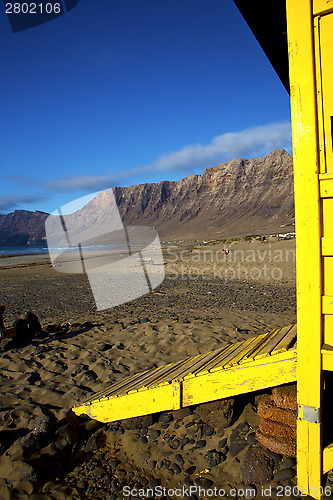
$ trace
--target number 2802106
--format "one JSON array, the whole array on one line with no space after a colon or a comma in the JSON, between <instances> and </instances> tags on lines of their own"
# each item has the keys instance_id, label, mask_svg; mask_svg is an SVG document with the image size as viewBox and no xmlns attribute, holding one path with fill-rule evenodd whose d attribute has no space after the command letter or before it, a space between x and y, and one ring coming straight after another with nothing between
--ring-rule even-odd
<instances>
[{"instance_id":1,"label":"number 2802106","mask_svg":"<svg viewBox=\"0 0 333 500\"><path fill-rule=\"evenodd\" d=\"M49 2L47 3L29 3L25 2L21 3L16 2L14 3L6 3L5 6L7 14L57 14L61 13L61 3L55 3L53 4Z\"/></svg>"}]
</instances>

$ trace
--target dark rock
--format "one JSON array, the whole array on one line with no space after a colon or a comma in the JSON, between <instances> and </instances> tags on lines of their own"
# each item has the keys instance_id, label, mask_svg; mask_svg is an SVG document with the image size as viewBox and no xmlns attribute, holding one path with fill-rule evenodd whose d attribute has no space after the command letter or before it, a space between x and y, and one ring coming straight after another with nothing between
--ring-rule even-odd
<instances>
[{"instance_id":1,"label":"dark rock","mask_svg":"<svg viewBox=\"0 0 333 500\"><path fill-rule=\"evenodd\" d=\"M188 487L192 486L193 484L193 482L188 478L190 477L185 477L184 481L183 481L185 486Z\"/></svg>"},{"instance_id":2,"label":"dark rock","mask_svg":"<svg viewBox=\"0 0 333 500\"><path fill-rule=\"evenodd\" d=\"M239 454L247 445L246 434L248 433L249 427L247 423L244 422L237 425L237 426L232 432L230 436L229 445L230 452L232 456L235 456Z\"/></svg>"},{"instance_id":3,"label":"dark rock","mask_svg":"<svg viewBox=\"0 0 333 500\"><path fill-rule=\"evenodd\" d=\"M181 466L185 465L183 464L185 463L183 458L182 455L178 454L176 454L174 458L175 463Z\"/></svg>"},{"instance_id":4,"label":"dark rock","mask_svg":"<svg viewBox=\"0 0 333 500\"><path fill-rule=\"evenodd\" d=\"M192 413L191 409L188 407L184 408L182 408L178 410L174 410L172 413L174 418L177 419L182 419L186 417L187 416L191 415Z\"/></svg>"},{"instance_id":5,"label":"dark rock","mask_svg":"<svg viewBox=\"0 0 333 500\"><path fill-rule=\"evenodd\" d=\"M34 371L35 372L31 372L27 379L28 382L33 385L37 382L41 381L42 380L40 374L38 372Z\"/></svg>"},{"instance_id":6,"label":"dark rock","mask_svg":"<svg viewBox=\"0 0 333 500\"><path fill-rule=\"evenodd\" d=\"M97 349L102 352L104 352L110 350L113 346L114 345L107 343L103 342L97 346Z\"/></svg>"},{"instance_id":7,"label":"dark rock","mask_svg":"<svg viewBox=\"0 0 333 500\"><path fill-rule=\"evenodd\" d=\"M20 318L16 320L15 320L13 324L16 330L16 335L15 340L21 342L27 339L31 338L31 331L30 333L28 322L24 319Z\"/></svg>"},{"instance_id":8,"label":"dark rock","mask_svg":"<svg viewBox=\"0 0 333 500\"><path fill-rule=\"evenodd\" d=\"M213 428L218 432L220 432L227 427L230 426L233 420L234 408L234 398L229 398L227 399L221 400L205 403L196 408L196 413L199 415L203 422L207 424Z\"/></svg>"},{"instance_id":9,"label":"dark rock","mask_svg":"<svg viewBox=\"0 0 333 500\"><path fill-rule=\"evenodd\" d=\"M181 442L177 439L175 439L170 442L170 447L173 449L177 449L179 447L180 443Z\"/></svg>"},{"instance_id":10,"label":"dark rock","mask_svg":"<svg viewBox=\"0 0 333 500\"><path fill-rule=\"evenodd\" d=\"M202 477L198 477L200 478L195 479L194 484L199 487L206 489L210 488L213 484L213 481L207 478Z\"/></svg>"},{"instance_id":11,"label":"dark rock","mask_svg":"<svg viewBox=\"0 0 333 500\"><path fill-rule=\"evenodd\" d=\"M209 450L205 455L205 457L207 461L209 467L214 467L218 465L224 461L225 460L225 456L221 453L216 450Z\"/></svg>"},{"instance_id":12,"label":"dark rock","mask_svg":"<svg viewBox=\"0 0 333 500\"><path fill-rule=\"evenodd\" d=\"M271 457L275 462L280 462L282 459L282 455L274 452L275 451L272 451L268 449L266 451L267 455Z\"/></svg>"},{"instance_id":13,"label":"dark rock","mask_svg":"<svg viewBox=\"0 0 333 500\"><path fill-rule=\"evenodd\" d=\"M146 318L143 318L139 320L139 323L142 324L149 322L149 320L146 316Z\"/></svg>"},{"instance_id":14,"label":"dark rock","mask_svg":"<svg viewBox=\"0 0 333 500\"><path fill-rule=\"evenodd\" d=\"M203 435L208 436L212 436L214 433L214 429L210 426L208 424L204 424L203 429L202 431Z\"/></svg>"},{"instance_id":15,"label":"dark rock","mask_svg":"<svg viewBox=\"0 0 333 500\"><path fill-rule=\"evenodd\" d=\"M152 479L148 484L148 488L155 488L160 485L160 480L156 478Z\"/></svg>"},{"instance_id":16,"label":"dark rock","mask_svg":"<svg viewBox=\"0 0 333 500\"><path fill-rule=\"evenodd\" d=\"M289 458L282 461L278 464L280 470L281 469L286 469L291 468L296 466L296 460L292 458Z\"/></svg>"},{"instance_id":17,"label":"dark rock","mask_svg":"<svg viewBox=\"0 0 333 500\"><path fill-rule=\"evenodd\" d=\"M159 430L150 429L148 432L148 436L153 440L154 439L156 439L161 435L161 431Z\"/></svg>"},{"instance_id":18,"label":"dark rock","mask_svg":"<svg viewBox=\"0 0 333 500\"><path fill-rule=\"evenodd\" d=\"M206 445L206 440L199 440L195 442L196 446L196 447L201 448L205 447Z\"/></svg>"},{"instance_id":19,"label":"dark rock","mask_svg":"<svg viewBox=\"0 0 333 500\"><path fill-rule=\"evenodd\" d=\"M148 462L147 466L147 470L152 471L155 469L156 465L156 461L152 461Z\"/></svg>"},{"instance_id":20,"label":"dark rock","mask_svg":"<svg viewBox=\"0 0 333 500\"><path fill-rule=\"evenodd\" d=\"M96 431L101 427L101 423L96 420L89 420L85 425L85 427L86 431L90 433Z\"/></svg>"},{"instance_id":21,"label":"dark rock","mask_svg":"<svg viewBox=\"0 0 333 500\"><path fill-rule=\"evenodd\" d=\"M296 474L295 470L291 468L286 468L288 469L281 469L277 471L274 475L274 480L279 481L284 481L290 479L292 479Z\"/></svg>"},{"instance_id":22,"label":"dark rock","mask_svg":"<svg viewBox=\"0 0 333 500\"><path fill-rule=\"evenodd\" d=\"M26 314L25 319L27 322L30 334L34 335L40 333L42 333L43 330L38 318L35 314L30 311Z\"/></svg>"},{"instance_id":23,"label":"dark rock","mask_svg":"<svg viewBox=\"0 0 333 500\"><path fill-rule=\"evenodd\" d=\"M225 447L225 446L227 442L227 438L225 438L221 439L218 443L218 447L221 448Z\"/></svg>"},{"instance_id":24,"label":"dark rock","mask_svg":"<svg viewBox=\"0 0 333 500\"><path fill-rule=\"evenodd\" d=\"M62 330L62 326L59 324L50 324L52 325L47 325L46 330L47 333L53 333L60 332Z\"/></svg>"},{"instance_id":25,"label":"dark rock","mask_svg":"<svg viewBox=\"0 0 333 500\"><path fill-rule=\"evenodd\" d=\"M91 322L89 321L85 321L87 322L84 322L81 326L85 328L91 328L95 325Z\"/></svg>"},{"instance_id":26,"label":"dark rock","mask_svg":"<svg viewBox=\"0 0 333 500\"><path fill-rule=\"evenodd\" d=\"M137 480L138 480L138 481L143 487L147 486L148 482L149 482L148 479L143 476L139 476Z\"/></svg>"},{"instance_id":27,"label":"dark rock","mask_svg":"<svg viewBox=\"0 0 333 500\"><path fill-rule=\"evenodd\" d=\"M274 462L260 446L254 446L247 449L243 458L240 468L240 473L242 481L247 484L263 484L267 483L272 480L273 474Z\"/></svg>"},{"instance_id":28,"label":"dark rock","mask_svg":"<svg viewBox=\"0 0 333 500\"><path fill-rule=\"evenodd\" d=\"M173 469L175 473L179 474L181 471L181 467L176 463L175 462L172 466L172 470Z\"/></svg>"},{"instance_id":29,"label":"dark rock","mask_svg":"<svg viewBox=\"0 0 333 500\"><path fill-rule=\"evenodd\" d=\"M48 346L44 345L40 345L35 348L34 353L38 355L39 354L49 351L51 349Z\"/></svg>"},{"instance_id":30,"label":"dark rock","mask_svg":"<svg viewBox=\"0 0 333 500\"><path fill-rule=\"evenodd\" d=\"M258 442L255 437L255 433L253 432L251 433L247 436L247 443L249 446L253 446L258 443Z\"/></svg>"},{"instance_id":31,"label":"dark rock","mask_svg":"<svg viewBox=\"0 0 333 500\"><path fill-rule=\"evenodd\" d=\"M183 437L180 441L180 445L182 448L187 444L189 443L189 438L185 437Z\"/></svg>"},{"instance_id":32,"label":"dark rock","mask_svg":"<svg viewBox=\"0 0 333 500\"><path fill-rule=\"evenodd\" d=\"M228 446L224 446L221 451L223 451L221 452L225 455L229 452L229 448Z\"/></svg>"},{"instance_id":33,"label":"dark rock","mask_svg":"<svg viewBox=\"0 0 333 500\"><path fill-rule=\"evenodd\" d=\"M195 421L189 421L185 426L186 430L187 429L191 427L195 424Z\"/></svg>"},{"instance_id":34,"label":"dark rock","mask_svg":"<svg viewBox=\"0 0 333 500\"><path fill-rule=\"evenodd\" d=\"M164 460L163 463L163 468L167 469L171 466L171 462L168 460Z\"/></svg>"},{"instance_id":35,"label":"dark rock","mask_svg":"<svg viewBox=\"0 0 333 500\"><path fill-rule=\"evenodd\" d=\"M184 472L186 476L190 476L191 475L196 471L196 467L195 466L191 466L187 468Z\"/></svg>"},{"instance_id":36,"label":"dark rock","mask_svg":"<svg viewBox=\"0 0 333 500\"><path fill-rule=\"evenodd\" d=\"M55 437L56 437L54 444L56 449L59 450L63 450L72 446L73 446L74 440L74 436L73 427L71 423L67 423L59 428L55 433Z\"/></svg>"},{"instance_id":37,"label":"dark rock","mask_svg":"<svg viewBox=\"0 0 333 500\"><path fill-rule=\"evenodd\" d=\"M105 436L102 430L98 430L92 435L90 437L87 441L83 449L84 452L87 453L94 451L100 448L104 445L105 441Z\"/></svg>"},{"instance_id":38,"label":"dark rock","mask_svg":"<svg viewBox=\"0 0 333 500\"><path fill-rule=\"evenodd\" d=\"M148 440L146 436L141 436L140 440L143 444L147 444L148 442Z\"/></svg>"},{"instance_id":39,"label":"dark rock","mask_svg":"<svg viewBox=\"0 0 333 500\"><path fill-rule=\"evenodd\" d=\"M173 419L173 415L170 413L162 413L159 418L159 421L164 424L169 424Z\"/></svg>"},{"instance_id":40,"label":"dark rock","mask_svg":"<svg viewBox=\"0 0 333 500\"><path fill-rule=\"evenodd\" d=\"M105 475L105 471L101 467L97 467L97 468L93 470L93 475L96 477L100 478L104 476Z\"/></svg>"},{"instance_id":41,"label":"dark rock","mask_svg":"<svg viewBox=\"0 0 333 500\"><path fill-rule=\"evenodd\" d=\"M189 444L193 445L195 442L195 440L194 439L190 439L188 444Z\"/></svg>"},{"instance_id":42,"label":"dark rock","mask_svg":"<svg viewBox=\"0 0 333 500\"><path fill-rule=\"evenodd\" d=\"M126 471L123 469L116 469L114 472L114 477L116 477L118 479L122 479L126 477Z\"/></svg>"}]
</instances>

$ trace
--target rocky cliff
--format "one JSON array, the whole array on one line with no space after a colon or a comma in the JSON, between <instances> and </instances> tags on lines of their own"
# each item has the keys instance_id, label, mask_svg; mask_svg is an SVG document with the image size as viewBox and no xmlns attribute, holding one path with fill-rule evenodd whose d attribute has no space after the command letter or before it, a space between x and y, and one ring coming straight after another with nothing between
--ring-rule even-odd
<instances>
[{"instance_id":1,"label":"rocky cliff","mask_svg":"<svg viewBox=\"0 0 333 500\"><path fill-rule=\"evenodd\" d=\"M38 211L33 212L24 210L15 210L14 212L4 215L0 215L0 246L26 246L24 245L39 246L45 244L45 221L49 214Z\"/></svg>"},{"instance_id":2,"label":"rocky cliff","mask_svg":"<svg viewBox=\"0 0 333 500\"><path fill-rule=\"evenodd\" d=\"M249 234L263 234L281 232L282 228L294 221L293 175L292 156L283 150L277 150L264 157L248 159L236 159L206 170L200 175L191 175L179 181L166 181L114 188L114 193L124 225L142 225L153 226L157 229L162 240L169 239L191 239L216 238L228 236L243 236ZM7 215L0 215L0 246L11 245L32 245L45 243L45 232L44 225L47 214L40 212L16 211ZM79 211L87 226L98 219L98 213L103 213L107 210L108 196L103 192Z\"/></svg>"}]
</instances>

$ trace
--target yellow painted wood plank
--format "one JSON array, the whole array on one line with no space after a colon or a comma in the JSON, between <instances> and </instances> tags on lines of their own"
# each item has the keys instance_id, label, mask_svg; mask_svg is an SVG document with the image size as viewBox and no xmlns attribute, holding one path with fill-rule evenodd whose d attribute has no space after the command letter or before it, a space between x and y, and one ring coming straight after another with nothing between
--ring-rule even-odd
<instances>
[{"instance_id":1,"label":"yellow painted wood plank","mask_svg":"<svg viewBox=\"0 0 333 500\"><path fill-rule=\"evenodd\" d=\"M91 418L103 422L110 422L127 418L168 410L179 409L181 396L180 385L177 383L173 385L169 384L164 386L155 388L141 392L136 392L130 395L126 395L112 398L103 398L95 402L89 404L73 407L73 412L78 415L86 414Z\"/></svg>"},{"instance_id":2,"label":"yellow painted wood plank","mask_svg":"<svg viewBox=\"0 0 333 500\"><path fill-rule=\"evenodd\" d=\"M207 363L204 370L201 371L203 372L201 373L210 371L213 368L221 361L226 357L231 350L235 349L236 344L228 344L223 351Z\"/></svg>"},{"instance_id":3,"label":"yellow painted wood plank","mask_svg":"<svg viewBox=\"0 0 333 500\"><path fill-rule=\"evenodd\" d=\"M255 356L266 344L268 342L275 336L277 330L273 330L273 331L263 335L258 336L255 343L254 342L252 346L245 355L240 361L240 364L249 363L249 362L253 362L255 358Z\"/></svg>"},{"instance_id":4,"label":"yellow painted wood plank","mask_svg":"<svg viewBox=\"0 0 333 500\"><path fill-rule=\"evenodd\" d=\"M290 325L278 330L277 330L275 335L263 346L262 346L257 354L255 354L255 359L260 359L265 356L270 355L271 352L288 333L294 325Z\"/></svg>"},{"instance_id":5,"label":"yellow painted wood plank","mask_svg":"<svg viewBox=\"0 0 333 500\"><path fill-rule=\"evenodd\" d=\"M326 295L322 297L322 310L323 314L333 314L333 296L326 296Z\"/></svg>"},{"instance_id":6,"label":"yellow painted wood plank","mask_svg":"<svg viewBox=\"0 0 333 500\"><path fill-rule=\"evenodd\" d=\"M198 354L197 356L194 356L186 359L179 363L178 366L161 377L157 380L147 385L148 389L150 387L154 387L161 383L167 382L169 383L176 379L181 378L181 373L188 367L193 365L199 359L203 358L206 355L202 354Z\"/></svg>"},{"instance_id":7,"label":"yellow painted wood plank","mask_svg":"<svg viewBox=\"0 0 333 500\"><path fill-rule=\"evenodd\" d=\"M225 353L225 355L221 357L216 365L210 369L210 372L218 371L222 368L229 363L229 361L233 359L238 353L242 352L243 346L245 341L244 341L234 344L234 348ZM256 338L256 337L250 341L254 342Z\"/></svg>"},{"instance_id":8,"label":"yellow painted wood plank","mask_svg":"<svg viewBox=\"0 0 333 500\"><path fill-rule=\"evenodd\" d=\"M320 166L319 180L323 179L328 179L326 168L325 141L324 127L323 112L323 95L322 90L321 67L320 44L319 22L319 18L317 16L314 20L314 39L315 41L314 46L316 65L315 63L316 79L317 112L318 120L317 119L318 133L318 153L320 160L319 164ZM326 177L322 176L326 173Z\"/></svg>"},{"instance_id":9,"label":"yellow painted wood plank","mask_svg":"<svg viewBox=\"0 0 333 500\"><path fill-rule=\"evenodd\" d=\"M333 196L333 179L323 179L325 180L320 180L320 197L323 198L332 198Z\"/></svg>"},{"instance_id":10,"label":"yellow painted wood plank","mask_svg":"<svg viewBox=\"0 0 333 500\"><path fill-rule=\"evenodd\" d=\"M109 393L104 395L111 396L115 394L119 395L121 394L125 394L129 391L134 387L137 386L141 387L141 381L148 377L153 373L160 369L158 368L154 368L154 369L147 371L149 372L138 373L133 379L129 380L124 380L124 383L116 388L115 388L111 386L109 391Z\"/></svg>"},{"instance_id":11,"label":"yellow painted wood plank","mask_svg":"<svg viewBox=\"0 0 333 500\"><path fill-rule=\"evenodd\" d=\"M294 342L296 338L297 329L297 325L294 325L279 343L279 344L274 347L271 352L271 355L287 350Z\"/></svg>"},{"instance_id":12,"label":"yellow painted wood plank","mask_svg":"<svg viewBox=\"0 0 333 500\"><path fill-rule=\"evenodd\" d=\"M323 13L325 13L331 10L333 10L333 0L313 0L313 14L316 15Z\"/></svg>"},{"instance_id":13,"label":"yellow painted wood plank","mask_svg":"<svg viewBox=\"0 0 333 500\"><path fill-rule=\"evenodd\" d=\"M165 366L160 367L152 373L148 373L144 378L140 378L136 381L134 380L130 387L126 390L129 392L132 392L140 389L141 387L146 386L153 384L156 386L159 385L159 381L163 379L178 366L183 364L186 360L181 360L175 363L171 363Z\"/></svg>"},{"instance_id":14,"label":"yellow painted wood plank","mask_svg":"<svg viewBox=\"0 0 333 500\"><path fill-rule=\"evenodd\" d=\"M324 330L323 339L323 344L333 347L333 315L324 315L323 330Z\"/></svg>"},{"instance_id":15,"label":"yellow painted wood plank","mask_svg":"<svg viewBox=\"0 0 333 500\"><path fill-rule=\"evenodd\" d=\"M218 349L208 353L202 358L182 372L180 376L182 378L186 377L189 373L194 374L200 373L201 371L205 369L206 365L207 365L220 354L226 350L226 347L222 347Z\"/></svg>"},{"instance_id":16,"label":"yellow painted wood plank","mask_svg":"<svg viewBox=\"0 0 333 500\"><path fill-rule=\"evenodd\" d=\"M232 366L236 365L241 362L244 358L248 358L251 354L261 348L262 345L267 342L268 339L275 335L276 330L265 334L259 335L248 340L244 342L241 350L226 363L223 365L224 369L228 368Z\"/></svg>"},{"instance_id":17,"label":"yellow painted wood plank","mask_svg":"<svg viewBox=\"0 0 333 500\"><path fill-rule=\"evenodd\" d=\"M112 384L106 389L94 393L80 402L83 404L92 400L94 400L98 399L102 397L110 396L114 393L116 393L118 389L122 387L124 383L131 381L139 374L134 374L132 375L124 378L113 384ZM148 372L151 370L147 370L143 372L143 374Z\"/></svg>"},{"instance_id":18,"label":"yellow painted wood plank","mask_svg":"<svg viewBox=\"0 0 333 500\"><path fill-rule=\"evenodd\" d=\"M324 256L333 256L333 238L322 238L321 241L321 254Z\"/></svg>"},{"instance_id":19,"label":"yellow painted wood plank","mask_svg":"<svg viewBox=\"0 0 333 500\"><path fill-rule=\"evenodd\" d=\"M299 405L320 408L322 392L321 381L321 346L322 326L321 307L322 303L321 234L322 226L319 190L326 196L326 191L331 189L331 180L320 181L320 189L318 175L322 169L317 148L318 140L316 82L312 4L312 0L287 0L287 20L292 128L294 171L296 237L297 322L298 337L297 344L297 397ZM321 484L322 467L321 462L321 432L320 425L298 420L297 433L297 472L299 488L305 488L305 493L310 494L310 486L317 492Z\"/></svg>"},{"instance_id":20,"label":"yellow painted wood plank","mask_svg":"<svg viewBox=\"0 0 333 500\"><path fill-rule=\"evenodd\" d=\"M321 350L322 356L322 369L325 370L329 371L333 371L333 347L324 345L322 351Z\"/></svg>"},{"instance_id":21,"label":"yellow painted wood plank","mask_svg":"<svg viewBox=\"0 0 333 500\"><path fill-rule=\"evenodd\" d=\"M331 445L323 449L323 474L325 474L332 469L333 469L333 444L331 444Z\"/></svg>"},{"instance_id":22,"label":"yellow painted wood plank","mask_svg":"<svg viewBox=\"0 0 333 500\"><path fill-rule=\"evenodd\" d=\"M183 382L183 406L187 406L229 397L270 387L296 381L296 351L292 350L273 356L252 364L239 365L235 368L223 369L203 375L185 379Z\"/></svg>"}]
</instances>

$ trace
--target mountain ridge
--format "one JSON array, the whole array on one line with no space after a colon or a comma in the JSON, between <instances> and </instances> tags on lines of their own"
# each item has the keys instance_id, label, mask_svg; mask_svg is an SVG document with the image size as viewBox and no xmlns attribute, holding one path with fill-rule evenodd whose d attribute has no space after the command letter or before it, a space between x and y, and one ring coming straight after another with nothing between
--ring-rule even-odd
<instances>
[{"instance_id":1,"label":"mountain ridge","mask_svg":"<svg viewBox=\"0 0 333 500\"><path fill-rule=\"evenodd\" d=\"M202 174L190 175L179 181L161 181L157 183L146 183L112 189L124 225L142 225L155 227L162 239L195 239L244 236L248 234L265 234L280 232L280 228L294 222L293 174L292 156L282 149L278 149L264 156L250 159L238 158L204 170ZM10 214L0 215L0 246L29 246L45 244L45 221L49 214L37 211L16 210ZM87 225L98 219L98 215L106 211L108 207L108 191L99 194L78 212Z\"/></svg>"}]
</instances>

